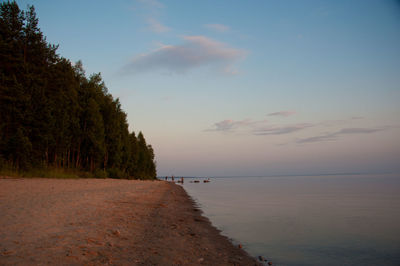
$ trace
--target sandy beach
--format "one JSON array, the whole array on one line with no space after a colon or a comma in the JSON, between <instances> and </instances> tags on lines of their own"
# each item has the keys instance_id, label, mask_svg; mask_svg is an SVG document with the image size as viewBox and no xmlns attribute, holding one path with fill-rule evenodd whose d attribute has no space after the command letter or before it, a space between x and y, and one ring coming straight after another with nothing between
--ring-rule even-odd
<instances>
[{"instance_id":1,"label":"sandy beach","mask_svg":"<svg viewBox=\"0 0 400 266\"><path fill-rule=\"evenodd\" d=\"M256 261L241 249L235 246L215 228L211 224L207 218L203 217L183 188L177 185L162 181L144 181L101 179L11 179L3 178L0 182L0 265L172 265L255 265Z\"/></svg>"}]
</instances>

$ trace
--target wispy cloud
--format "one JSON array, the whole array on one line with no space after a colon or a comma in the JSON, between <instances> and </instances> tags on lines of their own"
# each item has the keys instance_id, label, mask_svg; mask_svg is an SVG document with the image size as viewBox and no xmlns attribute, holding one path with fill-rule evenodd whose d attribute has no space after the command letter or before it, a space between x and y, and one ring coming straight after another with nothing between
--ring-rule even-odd
<instances>
[{"instance_id":1,"label":"wispy cloud","mask_svg":"<svg viewBox=\"0 0 400 266\"><path fill-rule=\"evenodd\" d=\"M390 127L385 126L387 127L371 128L344 128L338 131L330 133L327 133L316 136L300 139L299 139L295 142L300 144L304 143L311 143L325 141L330 141L337 140L340 136L344 135L353 134L368 134L375 133L377 132L386 130L390 128Z\"/></svg>"},{"instance_id":2,"label":"wispy cloud","mask_svg":"<svg viewBox=\"0 0 400 266\"><path fill-rule=\"evenodd\" d=\"M336 125L341 124L349 120L360 119L364 119L361 117L352 117L352 118L340 120L333 120L316 123L301 123L282 125L272 124L267 120L254 120L250 119L238 120L233 120L229 119L220 121L213 124L210 128L205 130L206 131L220 132L223 133L259 136L288 135L297 133L297 132L305 130L309 128L321 128L325 127L326 122L332 123ZM297 139L278 145L284 145L292 143L302 144L335 141L350 135L363 135L372 134L383 131L400 128L400 126L386 125L387 126L365 127L345 127L340 129L336 129L336 131L322 133L318 135Z\"/></svg>"},{"instance_id":3,"label":"wispy cloud","mask_svg":"<svg viewBox=\"0 0 400 266\"><path fill-rule=\"evenodd\" d=\"M305 143L309 143L325 141L330 141L335 140L337 139L335 134L331 133L329 134L321 135L305 138L299 139L295 142L300 144Z\"/></svg>"},{"instance_id":4,"label":"wispy cloud","mask_svg":"<svg viewBox=\"0 0 400 266\"><path fill-rule=\"evenodd\" d=\"M171 30L170 28L162 24L157 20L153 18L148 18L147 21L150 30L156 33L162 33L167 32Z\"/></svg>"},{"instance_id":5,"label":"wispy cloud","mask_svg":"<svg viewBox=\"0 0 400 266\"><path fill-rule=\"evenodd\" d=\"M213 131L228 132L232 132L237 130L241 128L252 128L256 126L257 125L262 124L267 122L266 120L258 121L254 121L250 119L245 119L236 121L228 119L218 122L216 122L211 128L206 130L207 131Z\"/></svg>"},{"instance_id":6,"label":"wispy cloud","mask_svg":"<svg viewBox=\"0 0 400 266\"><path fill-rule=\"evenodd\" d=\"M288 134L296 132L313 126L313 124L305 123L301 123L297 124L290 125L276 126L271 126L263 128L259 128L253 131L254 135L277 135Z\"/></svg>"},{"instance_id":7,"label":"wispy cloud","mask_svg":"<svg viewBox=\"0 0 400 266\"><path fill-rule=\"evenodd\" d=\"M246 52L243 50L237 49L230 47L225 43L219 42L204 36L183 36L183 43L179 45L164 45L158 49L148 53L139 55L132 59L131 62L124 66L123 71L125 73L135 73L155 70L159 70L159 69L177 73L182 73L192 68L210 65L219 66L222 71L228 74L233 71L233 65L238 59L245 58Z\"/></svg>"},{"instance_id":8,"label":"wispy cloud","mask_svg":"<svg viewBox=\"0 0 400 266\"><path fill-rule=\"evenodd\" d=\"M387 127L383 127L379 128L346 128L342 129L336 133L339 135L340 134L365 134L374 133L380 131L382 131L389 128Z\"/></svg>"},{"instance_id":9,"label":"wispy cloud","mask_svg":"<svg viewBox=\"0 0 400 266\"><path fill-rule=\"evenodd\" d=\"M280 112L269 113L268 116L279 116L286 117L296 114L296 112L294 111L278 111Z\"/></svg>"},{"instance_id":10,"label":"wispy cloud","mask_svg":"<svg viewBox=\"0 0 400 266\"><path fill-rule=\"evenodd\" d=\"M246 119L237 121L233 120L225 120L215 123L211 128L206 130L207 131L230 132L228 133L237 132L244 132L251 135L280 135L293 133L313 126L313 124L303 123L288 125L269 125L267 120L256 120Z\"/></svg>"},{"instance_id":11,"label":"wispy cloud","mask_svg":"<svg viewBox=\"0 0 400 266\"><path fill-rule=\"evenodd\" d=\"M236 127L242 123L241 121L225 120L218 122L214 124L214 128L212 129L209 130L211 131L231 131Z\"/></svg>"},{"instance_id":12,"label":"wispy cloud","mask_svg":"<svg viewBox=\"0 0 400 266\"><path fill-rule=\"evenodd\" d=\"M211 30L219 32L228 32L230 29L230 27L226 25L220 24L206 24L203 26Z\"/></svg>"},{"instance_id":13,"label":"wispy cloud","mask_svg":"<svg viewBox=\"0 0 400 266\"><path fill-rule=\"evenodd\" d=\"M171 30L171 28L167 26L160 22L159 18L164 12L165 5L160 2L156 0L136 0L131 10L135 11L137 16L142 17L145 24L147 24L146 30L156 33L163 33L167 32Z\"/></svg>"},{"instance_id":14,"label":"wispy cloud","mask_svg":"<svg viewBox=\"0 0 400 266\"><path fill-rule=\"evenodd\" d=\"M318 125L326 127L335 127L342 126L346 124L353 124L357 121L360 121L364 119L364 117L360 116L353 116L353 117L342 119L330 120L326 120L322 121L317 124Z\"/></svg>"}]
</instances>

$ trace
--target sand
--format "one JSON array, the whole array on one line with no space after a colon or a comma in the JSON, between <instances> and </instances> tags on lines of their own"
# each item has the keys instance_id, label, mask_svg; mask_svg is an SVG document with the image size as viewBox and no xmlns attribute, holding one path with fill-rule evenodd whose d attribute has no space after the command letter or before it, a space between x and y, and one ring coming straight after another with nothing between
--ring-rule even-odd
<instances>
[{"instance_id":1,"label":"sand","mask_svg":"<svg viewBox=\"0 0 400 266\"><path fill-rule=\"evenodd\" d=\"M183 188L178 185L162 181L144 181L101 179L63 179L0 179L0 265L211 265L255 265L256 261L241 249L235 246L215 228L211 224L207 218L203 217Z\"/></svg>"}]
</instances>

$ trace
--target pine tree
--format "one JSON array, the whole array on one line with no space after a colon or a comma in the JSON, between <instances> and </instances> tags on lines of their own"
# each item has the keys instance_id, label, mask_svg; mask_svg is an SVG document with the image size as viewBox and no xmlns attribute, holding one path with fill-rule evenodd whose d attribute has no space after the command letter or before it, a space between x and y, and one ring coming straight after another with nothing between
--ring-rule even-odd
<instances>
[{"instance_id":1,"label":"pine tree","mask_svg":"<svg viewBox=\"0 0 400 266\"><path fill-rule=\"evenodd\" d=\"M58 46L48 44L38 25L38 20L34 7L30 6L26 12L21 11L15 2L0 3L0 170L3 164L18 169L55 167L60 168L73 168L86 171L108 173L110 177L121 178L155 178L156 172L153 149L146 142L141 131L136 139L135 133L129 133L126 113L122 109L120 102L109 93L99 73L86 77L81 61L72 65L70 61L56 54Z\"/></svg>"}]
</instances>

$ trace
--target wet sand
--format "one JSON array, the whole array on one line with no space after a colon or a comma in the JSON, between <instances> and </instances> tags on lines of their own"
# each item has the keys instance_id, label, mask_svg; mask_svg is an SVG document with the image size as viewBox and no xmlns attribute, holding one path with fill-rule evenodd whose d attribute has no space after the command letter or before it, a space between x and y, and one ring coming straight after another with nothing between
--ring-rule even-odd
<instances>
[{"instance_id":1,"label":"wet sand","mask_svg":"<svg viewBox=\"0 0 400 266\"><path fill-rule=\"evenodd\" d=\"M162 181L144 181L101 179L60 180L56 179L7 179L0 179L0 265L185 265L255 265L256 261L241 249L235 246L225 237L220 235L218 230L212 226L207 218L203 217L183 188L177 185Z\"/></svg>"}]
</instances>

